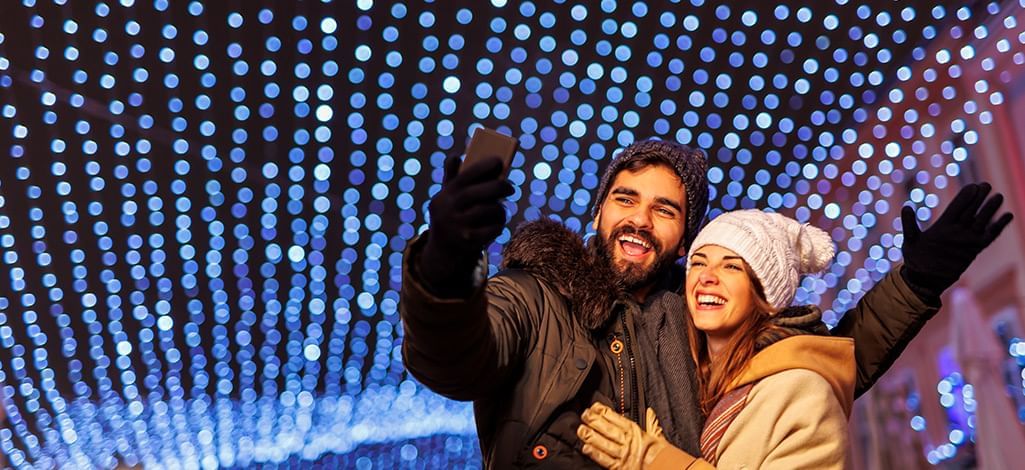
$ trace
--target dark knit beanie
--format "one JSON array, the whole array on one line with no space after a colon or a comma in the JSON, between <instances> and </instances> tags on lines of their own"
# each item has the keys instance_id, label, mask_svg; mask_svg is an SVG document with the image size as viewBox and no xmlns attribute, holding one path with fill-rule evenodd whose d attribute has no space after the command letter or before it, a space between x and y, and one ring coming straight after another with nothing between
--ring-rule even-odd
<instances>
[{"instance_id":1,"label":"dark knit beanie","mask_svg":"<svg viewBox=\"0 0 1025 470\"><path fill-rule=\"evenodd\" d=\"M687 201L685 240L684 247L689 248L697 233L706 214L708 203L707 161L704 152L678 143L653 139L633 143L617 154L607 168L601 181L592 211L592 216L596 216L617 174L632 162L641 161L652 164L663 164L673 169L683 182Z\"/></svg>"}]
</instances>

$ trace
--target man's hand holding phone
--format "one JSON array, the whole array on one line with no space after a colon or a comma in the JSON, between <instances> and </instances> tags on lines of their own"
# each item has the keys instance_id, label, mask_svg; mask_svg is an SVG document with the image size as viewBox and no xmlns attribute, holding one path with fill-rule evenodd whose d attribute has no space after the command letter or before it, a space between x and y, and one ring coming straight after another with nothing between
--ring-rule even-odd
<instances>
[{"instance_id":1,"label":"man's hand holding phone","mask_svg":"<svg viewBox=\"0 0 1025 470\"><path fill-rule=\"evenodd\" d=\"M417 266L421 278L434 295L444 298L462 298L473 292L473 272L484 248L500 234L506 223L506 213L501 201L515 192L506 178L516 147L516 139L488 129L478 128L469 143L465 162L455 155L445 161L445 174L441 189L432 200L429 207L430 229L427 233L427 240Z\"/></svg>"}]
</instances>

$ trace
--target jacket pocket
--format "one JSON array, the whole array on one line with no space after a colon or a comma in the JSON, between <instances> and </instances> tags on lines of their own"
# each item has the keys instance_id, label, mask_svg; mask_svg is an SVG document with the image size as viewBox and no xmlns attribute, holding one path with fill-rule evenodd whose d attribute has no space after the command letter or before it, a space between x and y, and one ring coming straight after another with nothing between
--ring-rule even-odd
<instances>
[{"instance_id":1,"label":"jacket pocket","mask_svg":"<svg viewBox=\"0 0 1025 470\"><path fill-rule=\"evenodd\" d=\"M594 363L595 357L594 348L589 344L580 344L576 341L571 348L565 348L545 381L543 391L539 398L538 407L528 423L531 429L539 429L541 425L549 419L554 411L577 395L580 387Z\"/></svg>"}]
</instances>

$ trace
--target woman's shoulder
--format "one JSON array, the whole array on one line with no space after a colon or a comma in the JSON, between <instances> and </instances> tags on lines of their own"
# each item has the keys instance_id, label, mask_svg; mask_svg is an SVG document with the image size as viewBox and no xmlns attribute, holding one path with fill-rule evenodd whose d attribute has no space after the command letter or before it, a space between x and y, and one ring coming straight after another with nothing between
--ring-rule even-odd
<instances>
[{"instance_id":1,"label":"woman's shoulder","mask_svg":"<svg viewBox=\"0 0 1025 470\"><path fill-rule=\"evenodd\" d=\"M849 338L842 338L812 335L797 335L783 339L760 351L753 357L739 379L736 385L741 385L758 381L775 374L794 369L808 369L833 380L847 381L847 379L853 380L854 366L854 342Z\"/></svg>"},{"instance_id":2,"label":"woman's shoulder","mask_svg":"<svg viewBox=\"0 0 1025 470\"><path fill-rule=\"evenodd\" d=\"M794 416L815 411L814 407L819 407L826 402L837 402L832 386L824 376L812 370L796 368L780 371L766 376L752 384L746 395L742 415L746 415L746 419L738 415L739 421L752 421L769 423L779 421L789 415Z\"/></svg>"},{"instance_id":3,"label":"woman's shoulder","mask_svg":"<svg viewBox=\"0 0 1025 470\"><path fill-rule=\"evenodd\" d=\"M829 381L820 373L810 369L800 368L793 368L771 374L759 380L752 388L749 397L753 397L758 394L764 393L781 397L785 397L792 394L821 393L832 393L832 388Z\"/></svg>"},{"instance_id":4,"label":"woman's shoulder","mask_svg":"<svg viewBox=\"0 0 1025 470\"><path fill-rule=\"evenodd\" d=\"M742 376L742 383L751 383L764 381L774 376L771 382L783 381L824 382L831 387L831 392L841 404L846 414L849 415L852 407L856 368L854 354L854 344L852 339L809 335L801 335L784 339L758 353L752 360Z\"/></svg>"},{"instance_id":5,"label":"woman's shoulder","mask_svg":"<svg viewBox=\"0 0 1025 470\"><path fill-rule=\"evenodd\" d=\"M735 467L742 464L754 468L763 467L786 468L842 468L847 441L845 412L827 379L813 370L797 368L785 370L766 376L752 386L743 409L727 429L720 444L719 467Z\"/></svg>"},{"instance_id":6,"label":"woman's shoulder","mask_svg":"<svg viewBox=\"0 0 1025 470\"><path fill-rule=\"evenodd\" d=\"M747 394L744 407L734 423L740 428L731 427L731 431L739 431L750 426L745 433L763 426L773 429L769 433L776 436L769 440L783 439L774 435L778 432L790 432L786 430L801 428L835 413L843 420L843 409L829 381L819 373L806 369L789 369L769 375L754 384Z\"/></svg>"}]
</instances>

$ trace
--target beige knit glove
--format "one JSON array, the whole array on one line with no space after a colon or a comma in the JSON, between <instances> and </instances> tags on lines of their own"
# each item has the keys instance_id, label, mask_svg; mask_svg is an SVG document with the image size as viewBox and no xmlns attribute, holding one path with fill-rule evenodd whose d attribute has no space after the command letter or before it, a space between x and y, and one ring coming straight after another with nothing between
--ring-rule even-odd
<instances>
[{"instance_id":1,"label":"beige knit glove","mask_svg":"<svg viewBox=\"0 0 1025 470\"><path fill-rule=\"evenodd\" d=\"M612 470L640 469L651 463L662 449L670 445L665 439L653 410L648 408L646 414L646 423L647 431L642 430L637 424L606 406L597 402L582 413L582 424L578 427L577 434L583 443L582 452L603 467Z\"/></svg>"}]
</instances>

